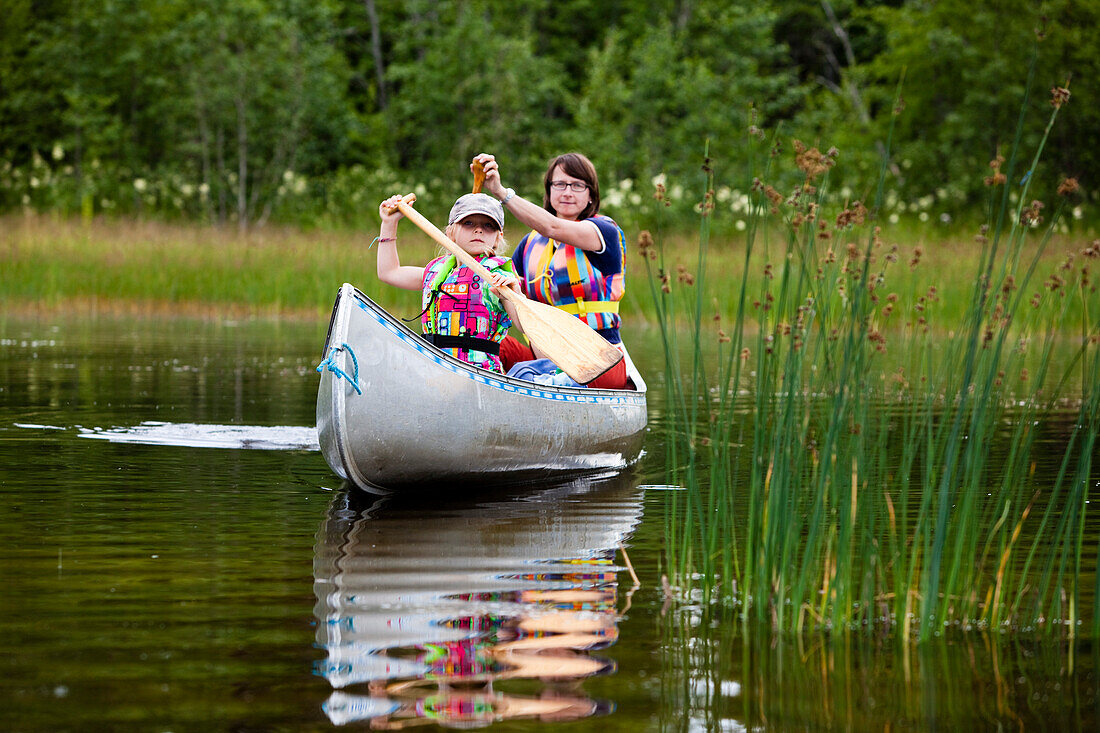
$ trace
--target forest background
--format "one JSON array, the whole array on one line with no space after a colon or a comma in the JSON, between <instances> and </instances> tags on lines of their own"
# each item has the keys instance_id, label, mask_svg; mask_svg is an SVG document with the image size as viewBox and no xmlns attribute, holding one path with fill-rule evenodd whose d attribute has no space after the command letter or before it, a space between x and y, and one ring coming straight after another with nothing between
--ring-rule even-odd
<instances>
[{"instance_id":1,"label":"forest background","mask_svg":"<svg viewBox=\"0 0 1100 733\"><path fill-rule=\"evenodd\" d=\"M84 216L126 216L230 225L243 230L270 222L309 228L374 227L380 197L407 189L441 205L469 187L468 160L479 151L496 153L507 184L536 197L545 162L560 151L583 150L599 167L607 212L619 218L651 197L655 179L664 182L685 216L701 199L704 154L714 172L718 203L736 216L756 173L747 155L747 135L770 136L788 150L796 139L837 154L830 186L842 199L869 199L876 183L890 125L894 124L886 202L892 222L904 217L927 226L957 226L982 218L991 162L1011 149L1034 53L1038 73L1022 114L1032 117L1018 149L1034 150L1050 112L1050 87L1068 87L1073 96L1052 132L1041 167L1024 174L1050 192L1067 176L1080 181L1079 204L1097 199L1100 164L1100 3L1084 0L642 0L167 0L4 0L0 30L0 213L24 210ZM1077 205L1063 226L1093 228L1087 206Z\"/></svg>"}]
</instances>

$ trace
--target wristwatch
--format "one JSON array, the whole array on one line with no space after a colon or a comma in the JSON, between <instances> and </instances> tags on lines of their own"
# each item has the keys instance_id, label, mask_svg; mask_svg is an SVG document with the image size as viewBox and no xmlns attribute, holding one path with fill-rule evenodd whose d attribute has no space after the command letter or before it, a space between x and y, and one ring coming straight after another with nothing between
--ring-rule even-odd
<instances>
[{"instance_id":1,"label":"wristwatch","mask_svg":"<svg viewBox=\"0 0 1100 733\"><path fill-rule=\"evenodd\" d=\"M511 188L506 189L506 194L500 201L503 207L506 207L509 201L515 196L515 191Z\"/></svg>"}]
</instances>

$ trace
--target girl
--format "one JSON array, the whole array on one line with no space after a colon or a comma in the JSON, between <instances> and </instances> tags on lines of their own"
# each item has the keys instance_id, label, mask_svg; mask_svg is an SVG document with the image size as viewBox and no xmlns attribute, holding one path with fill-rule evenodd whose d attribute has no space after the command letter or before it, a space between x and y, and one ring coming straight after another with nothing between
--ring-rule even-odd
<instances>
[{"instance_id":1,"label":"girl","mask_svg":"<svg viewBox=\"0 0 1100 733\"><path fill-rule=\"evenodd\" d=\"M423 310L421 318L425 339L462 361L497 372L503 372L499 355L500 344L515 318L513 306L498 297L499 287L519 288L510 259L498 254L505 246L503 231L504 209L497 200L485 194L478 193L461 196L450 210L446 235L464 250L478 259L492 274L492 282L486 283L449 253L436 258L423 267L400 265L396 247L397 222L404 217L395 206L402 197L393 196L380 203L381 226L378 241L377 275L382 282L404 289L421 290Z\"/></svg>"}]
</instances>

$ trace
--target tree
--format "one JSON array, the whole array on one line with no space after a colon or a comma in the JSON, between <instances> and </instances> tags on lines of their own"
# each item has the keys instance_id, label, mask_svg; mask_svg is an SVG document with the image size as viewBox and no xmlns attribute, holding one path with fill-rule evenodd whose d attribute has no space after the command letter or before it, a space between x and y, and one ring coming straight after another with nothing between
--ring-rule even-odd
<instances>
[{"instance_id":1,"label":"tree","mask_svg":"<svg viewBox=\"0 0 1100 733\"><path fill-rule=\"evenodd\" d=\"M829 136L845 151L853 151L856 165L841 166L838 173L857 171L862 187L869 188L878 170L878 152L867 148L854 133L868 129L876 139L883 139L894 113L893 92L901 81L903 108L896 118L893 157L898 163L891 185L909 201L932 194L948 208L964 209L987 197L983 181L989 174L989 161L1011 150L1023 99L1030 93L1020 153L1034 151L1049 116L1049 89L1073 77L1075 96L1088 97L1096 85L1097 43L1085 30L1096 26L1098 10L1070 0L1047 3L1042 12L1028 0L1006 0L993 5L959 0L940 0L934 3L879 4L862 13L853 10L848 22L875 24L884 33L884 46L879 53L844 67L840 84L820 89L799 119L804 128ZM1096 140L1100 126L1094 106L1070 104L1052 139L1044 168L1036 173L1052 191L1058 178L1068 172L1084 176L1096 167ZM845 86L860 88L871 119L869 128L851 127L851 121L860 119L860 108L844 91ZM1028 90L1028 68L1037 52L1037 76Z\"/></svg>"},{"instance_id":2,"label":"tree","mask_svg":"<svg viewBox=\"0 0 1100 733\"><path fill-rule=\"evenodd\" d=\"M466 166L473 155L487 149L508 161L510 175L524 179L539 173L549 152L559 145L562 112L568 105L561 68L552 58L537 57L530 28L516 27L514 19L503 17L505 8L496 2L407 3L411 28L394 45L395 59L389 64L387 78L392 82L394 93L385 116L393 132L400 168L417 172L420 176L440 176L448 180L469 176ZM503 31L504 20L513 20L510 34Z\"/></svg>"},{"instance_id":3,"label":"tree","mask_svg":"<svg viewBox=\"0 0 1100 733\"><path fill-rule=\"evenodd\" d=\"M647 27L634 37L623 31L613 32L589 58L589 75L576 110L575 146L592 151L602 168L619 177L646 177L662 172L679 175L699 170L705 145L723 173L736 178L745 176L743 147L751 106L761 115L760 124L787 116L797 104L802 91L782 61L784 49L771 40L772 14L765 4L745 5L720 2L673 3L660 17L643 24L627 19L623 24Z\"/></svg>"},{"instance_id":4,"label":"tree","mask_svg":"<svg viewBox=\"0 0 1100 733\"><path fill-rule=\"evenodd\" d=\"M353 123L344 102L345 87L342 61L332 53L328 12L323 3L281 2L282 13L277 13L263 0L233 3L229 7L213 0L192 2L185 19L176 30L173 46L181 50L183 101L193 125L179 149L199 174L202 185L211 192L207 204L209 214L224 220L231 211L242 229L251 221L265 221L280 197L283 180L303 171L324 171L340 160L344 134Z\"/></svg>"},{"instance_id":5,"label":"tree","mask_svg":"<svg viewBox=\"0 0 1100 733\"><path fill-rule=\"evenodd\" d=\"M244 0L227 5L213 0L175 0L160 3L120 0L86 0L31 18L25 54L31 68L20 80L26 90L36 83L33 93L4 94L5 116L16 117L43 110L29 136L31 149L59 147L73 165L80 190L114 188L115 204L126 208L125 191L138 209L149 199L157 206L159 197L182 202L184 190L205 192L206 214L223 221L232 216L242 227L267 218L278 203L287 176L329 170L340 162L355 118L346 104L346 67L333 46L330 4L300 0ZM91 161L98 167L97 180L87 181Z\"/></svg>"}]
</instances>

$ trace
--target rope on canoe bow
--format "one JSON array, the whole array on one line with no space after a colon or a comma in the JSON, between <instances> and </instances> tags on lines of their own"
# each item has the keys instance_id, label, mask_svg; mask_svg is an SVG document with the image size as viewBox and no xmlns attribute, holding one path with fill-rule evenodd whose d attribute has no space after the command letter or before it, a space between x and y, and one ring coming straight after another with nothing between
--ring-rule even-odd
<instances>
[{"instance_id":1,"label":"rope on canoe bow","mask_svg":"<svg viewBox=\"0 0 1100 733\"><path fill-rule=\"evenodd\" d=\"M326 368L333 373L339 378L343 378L349 381L355 390L357 394L361 395L362 391L358 384L358 360L353 350L346 342L340 346L331 348L327 357L316 367L316 371L320 373ZM345 372L336 364L335 359L336 354L345 350L351 357L354 368L354 375L350 376Z\"/></svg>"}]
</instances>

